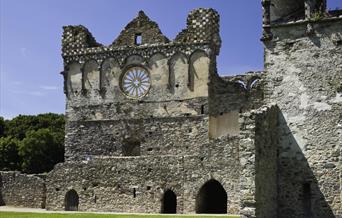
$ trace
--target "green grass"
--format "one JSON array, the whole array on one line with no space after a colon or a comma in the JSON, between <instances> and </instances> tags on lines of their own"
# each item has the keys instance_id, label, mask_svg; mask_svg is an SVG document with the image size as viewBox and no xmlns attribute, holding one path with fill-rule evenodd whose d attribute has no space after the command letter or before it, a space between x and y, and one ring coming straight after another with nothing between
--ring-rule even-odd
<instances>
[{"instance_id":1,"label":"green grass","mask_svg":"<svg viewBox=\"0 0 342 218\"><path fill-rule=\"evenodd\" d=\"M191 216L175 216L169 215L165 216L161 215L122 215L92 214L81 213L73 214L59 214L55 213L51 214L47 213L35 213L13 212L0 212L0 217L3 218L75 218L127 218L159 218L164 217L162 218L168 217L187 218L191 217L202 218L217 218L219 217L218 216L201 216L197 215ZM231 218L238 218L240 217L234 216L219 216L220 217Z\"/></svg>"}]
</instances>

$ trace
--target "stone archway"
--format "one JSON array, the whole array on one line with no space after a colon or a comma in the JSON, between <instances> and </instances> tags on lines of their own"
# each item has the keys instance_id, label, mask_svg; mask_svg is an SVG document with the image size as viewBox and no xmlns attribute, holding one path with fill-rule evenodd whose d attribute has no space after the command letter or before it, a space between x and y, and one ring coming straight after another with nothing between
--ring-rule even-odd
<instances>
[{"instance_id":1,"label":"stone archway","mask_svg":"<svg viewBox=\"0 0 342 218\"><path fill-rule=\"evenodd\" d=\"M196 200L196 213L222 214L228 213L227 212L227 194L225 190L221 184L217 181L213 179L205 183L200 189L197 195Z\"/></svg>"},{"instance_id":2,"label":"stone archway","mask_svg":"<svg viewBox=\"0 0 342 218\"><path fill-rule=\"evenodd\" d=\"M177 197L175 193L171 190L167 190L164 194L162 200L162 201L161 213L170 213L168 214L176 213L177 209Z\"/></svg>"},{"instance_id":3,"label":"stone archway","mask_svg":"<svg viewBox=\"0 0 342 218\"><path fill-rule=\"evenodd\" d=\"M72 189L67 192L65 196L65 211L78 211L79 201L79 197L76 191Z\"/></svg>"}]
</instances>

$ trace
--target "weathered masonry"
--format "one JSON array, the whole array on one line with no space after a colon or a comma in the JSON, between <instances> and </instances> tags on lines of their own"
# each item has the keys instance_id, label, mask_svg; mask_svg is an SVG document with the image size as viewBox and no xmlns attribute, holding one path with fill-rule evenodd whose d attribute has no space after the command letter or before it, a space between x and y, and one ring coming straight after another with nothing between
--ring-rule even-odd
<instances>
[{"instance_id":1,"label":"weathered masonry","mask_svg":"<svg viewBox=\"0 0 342 218\"><path fill-rule=\"evenodd\" d=\"M182 30L174 40L170 40L162 34L157 24L149 19L142 11L126 27L110 46L100 45L84 26L64 26L62 45L64 88L67 100L66 115L65 162L58 165L46 176L43 203L48 210L69 210L159 213L208 213L239 214L243 217L274 218L330 218L342 216L341 195L342 95L342 11L326 11L326 2L321 0L263 0L263 32L262 41L265 46L265 71L221 78L216 69L216 58L220 53L219 14L213 9L196 9L189 13L186 29ZM2 182L1 193L11 193L8 182ZM7 174L1 174L2 181L10 181ZM11 201L6 196L3 203L10 205Z\"/></svg>"}]
</instances>

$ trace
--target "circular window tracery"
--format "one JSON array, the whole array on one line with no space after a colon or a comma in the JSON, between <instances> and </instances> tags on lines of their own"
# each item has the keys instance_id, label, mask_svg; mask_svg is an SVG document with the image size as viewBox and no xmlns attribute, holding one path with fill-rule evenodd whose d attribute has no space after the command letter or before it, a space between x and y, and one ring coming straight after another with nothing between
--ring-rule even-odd
<instances>
[{"instance_id":1,"label":"circular window tracery","mask_svg":"<svg viewBox=\"0 0 342 218\"><path fill-rule=\"evenodd\" d=\"M122 77L121 82L121 86L124 93L128 96L132 98L140 98L144 96L148 93L150 86L150 78L149 74L145 68L141 67L132 67L127 70Z\"/></svg>"}]
</instances>

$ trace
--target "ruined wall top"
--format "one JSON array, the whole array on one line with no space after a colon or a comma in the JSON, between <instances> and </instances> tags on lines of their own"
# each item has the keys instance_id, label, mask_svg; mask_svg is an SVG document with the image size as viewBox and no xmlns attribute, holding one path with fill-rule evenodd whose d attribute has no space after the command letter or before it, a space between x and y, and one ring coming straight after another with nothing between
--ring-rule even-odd
<instances>
[{"instance_id":1,"label":"ruined wall top","mask_svg":"<svg viewBox=\"0 0 342 218\"><path fill-rule=\"evenodd\" d=\"M164 36L159 28L157 23L153 21L142 11L139 12L137 17L127 24L120 34L111 45L107 46L98 43L87 28L83 26L65 26L62 39L62 55L63 57L87 54L102 53L113 51L129 49L137 49L149 47L167 46L172 45L172 46L198 44L206 44L211 46L214 52L218 55L221 44L221 41L219 33L219 14L213 9L198 8L190 12L187 19L187 27L179 33L174 40L170 40L165 36Z\"/></svg>"},{"instance_id":2,"label":"ruined wall top","mask_svg":"<svg viewBox=\"0 0 342 218\"><path fill-rule=\"evenodd\" d=\"M327 8L327 0L262 0L263 16L263 34L262 41L266 42L271 40L275 38L272 33L271 28L275 28L287 26L300 25L306 25L306 35L312 35L315 31L312 25L322 22L334 21L342 19L342 10L333 10L329 11Z\"/></svg>"},{"instance_id":3,"label":"ruined wall top","mask_svg":"<svg viewBox=\"0 0 342 218\"><path fill-rule=\"evenodd\" d=\"M101 44L96 42L96 40L92 35L87 28L81 25L73 26L68 25L70 26L64 26L63 29L64 30L62 40L62 50L64 51L76 49L87 48L97 47L102 46Z\"/></svg>"},{"instance_id":4,"label":"ruined wall top","mask_svg":"<svg viewBox=\"0 0 342 218\"><path fill-rule=\"evenodd\" d=\"M219 20L220 18L218 12L213 9L205 9L201 8L196 10L191 11L187 19L187 28L181 31L176 37L175 41L180 42L184 42L188 43L195 42L193 43L204 42L212 42L216 49L218 54L221 44L221 39L219 33Z\"/></svg>"},{"instance_id":5,"label":"ruined wall top","mask_svg":"<svg viewBox=\"0 0 342 218\"><path fill-rule=\"evenodd\" d=\"M133 46L141 44L146 44L165 43L169 42L169 39L163 35L156 22L150 20L143 11L140 11L137 17L130 22L120 34L118 38L113 42L112 46ZM136 41L138 36L140 36L142 41L140 42Z\"/></svg>"}]
</instances>

